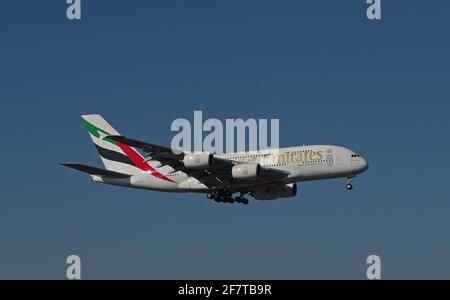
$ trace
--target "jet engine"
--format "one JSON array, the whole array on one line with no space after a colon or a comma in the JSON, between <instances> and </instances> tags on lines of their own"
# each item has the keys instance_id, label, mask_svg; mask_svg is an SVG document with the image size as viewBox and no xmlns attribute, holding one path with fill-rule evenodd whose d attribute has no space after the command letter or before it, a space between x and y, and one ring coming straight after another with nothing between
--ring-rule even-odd
<instances>
[{"instance_id":1,"label":"jet engine","mask_svg":"<svg viewBox=\"0 0 450 300\"><path fill-rule=\"evenodd\" d=\"M186 154L183 159L183 163L186 168L197 169L203 169L208 168L212 165L213 161L213 155L208 153L189 153L191 154Z\"/></svg>"},{"instance_id":2,"label":"jet engine","mask_svg":"<svg viewBox=\"0 0 450 300\"><path fill-rule=\"evenodd\" d=\"M260 178L261 174L261 168L259 164L245 163L241 164L239 164L234 166L232 169L232 178L238 180L254 180Z\"/></svg>"},{"instance_id":3,"label":"jet engine","mask_svg":"<svg viewBox=\"0 0 450 300\"><path fill-rule=\"evenodd\" d=\"M285 198L292 197L296 196L297 192L297 187L296 183L291 183L289 184L277 186L272 186L255 190L252 194L255 199L260 200L271 200L279 198Z\"/></svg>"}]
</instances>

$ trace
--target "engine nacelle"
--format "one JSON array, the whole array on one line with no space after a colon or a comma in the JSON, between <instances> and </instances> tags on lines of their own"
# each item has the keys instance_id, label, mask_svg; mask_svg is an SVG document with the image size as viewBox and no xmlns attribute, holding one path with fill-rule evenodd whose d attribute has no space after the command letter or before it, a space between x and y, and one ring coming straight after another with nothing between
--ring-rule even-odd
<instances>
[{"instance_id":1,"label":"engine nacelle","mask_svg":"<svg viewBox=\"0 0 450 300\"><path fill-rule=\"evenodd\" d=\"M245 163L243 164L235 165L232 169L232 178L238 180L254 180L260 178L261 174L261 168L259 164L249 163Z\"/></svg>"},{"instance_id":2,"label":"engine nacelle","mask_svg":"<svg viewBox=\"0 0 450 300\"><path fill-rule=\"evenodd\" d=\"M254 198L258 200L271 200L279 198L285 198L292 197L296 196L297 192L297 184L295 183L291 183L289 184L278 186L273 186L265 188L255 190L253 193Z\"/></svg>"},{"instance_id":3,"label":"engine nacelle","mask_svg":"<svg viewBox=\"0 0 450 300\"><path fill-rule=\"evenodd\" d=\"M201 169L208 168L212 165L213 161L213 155L208 153L190 153L185 155L183 159L183 163L186 168L195 169Z\"/></svg>"}]
</instances>

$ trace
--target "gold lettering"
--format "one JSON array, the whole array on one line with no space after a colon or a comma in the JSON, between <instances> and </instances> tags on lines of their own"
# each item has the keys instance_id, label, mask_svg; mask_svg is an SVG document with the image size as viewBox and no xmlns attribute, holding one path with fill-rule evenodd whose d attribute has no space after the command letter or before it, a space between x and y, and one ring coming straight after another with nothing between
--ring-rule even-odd
<instances>
[{"instance_id":1,"label":"gold lettering","mask_svg":"<svg viewBox=\"0 0 450 300\"><path fill-rule=\"evenodd\" d=\"M319 160L322 160L323 158L323 152L322 151L318 151L317 153L319 157Z\"/></svg>"}]
</instances>

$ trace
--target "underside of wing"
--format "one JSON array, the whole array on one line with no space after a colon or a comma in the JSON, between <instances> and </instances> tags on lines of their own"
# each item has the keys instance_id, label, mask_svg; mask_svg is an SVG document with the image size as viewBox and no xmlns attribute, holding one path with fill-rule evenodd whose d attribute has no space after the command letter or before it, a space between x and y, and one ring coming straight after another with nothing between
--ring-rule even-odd
<instances>
[{"instance_id":1,"label":"underside of wing","mask_svg":"<svg viewBox=\"0 0 450 300\"><path fill-rule=\"evenodd\" d=\"M167 165L173 168L174 172L180 171L186 173L188 176L193 177L210 189L227 187L230 184L258 184L266 182L272 182L283 179L290 175L289 171L260 166L258 164L258 175L242 182L239 178L234 178L232 170L235 166L247 164L255 167L256 163L244 163L217 156L207 153L186 153L178 150L176 155L171 148L154 144L123 136L115 135L111 135L107 138L126 145L140 149L151 155L144 160L149 161L159 161L163 165ZM197 165L191 166L185 162L191 162L196 160L206 162L205 165Z\"/></svg>"},{"instance_id":2,"label":"underside of wing","mask_svg":"<svg viewBox=\"0 0 450 300\"><path fill-rule=\"evenodd\" d=\"M265 181L274 181L286 178L287 177L292 173L286 170L277 169L266 167L262 167L261 170L261 179Z\"/></svg>"},{"instance_id":3,"label":"underside of wing","mask_svg":"<svg viewBox=\"0 0 450 300\"><path fill-rule=\"evenodd\" d=\"M196 179L210 189L219 188L225 186L230 182L231 178L231 169L223 168L219 169L215 168L214 169L196 170L188 170L187 173L190 176Z\"/></svg>"}]
</instances>

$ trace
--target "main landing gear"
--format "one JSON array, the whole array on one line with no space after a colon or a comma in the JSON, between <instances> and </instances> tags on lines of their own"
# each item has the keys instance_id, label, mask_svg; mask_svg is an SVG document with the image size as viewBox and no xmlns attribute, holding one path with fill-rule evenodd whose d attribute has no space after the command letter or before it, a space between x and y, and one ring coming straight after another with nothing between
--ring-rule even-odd
<instances>
[{"instance_id":1,"label":"main landing gear","mask_svg":"<svg viewBox=\"0 0 450 300\"><path fill-rule=\"evenodd\" d=\"M241 195L235 198L235 200L238 204L239 203L246 205L250 202L249 201L248 199L244 197L244 194L241 194Z\"/></svg>"},{"instance_id":2,"label":"main landing gear","mask_svg":"<svg viewBox=\"0 0 450 300\"><path fill-rule=\"evenodd\" d=\"M240 203L246 205L249 203L249 200L244 197L244 194L241 193L241 195L237 197L233 198L231 192L223 190L215 190L207 194L207 197L217 202L230 203Z\"/></svg>"},{"instance_id":3,"label":"main landing gear","mask_svg":"<svg viewBox=\"0 0 450 300\"><path fill-rule=\"evenodd\" d=\"M347 190L351 190L353 189L352 180L352 178L354 177L351 176L347 177L347 182L346 186Z\"/></svg>"}]
</instances>

